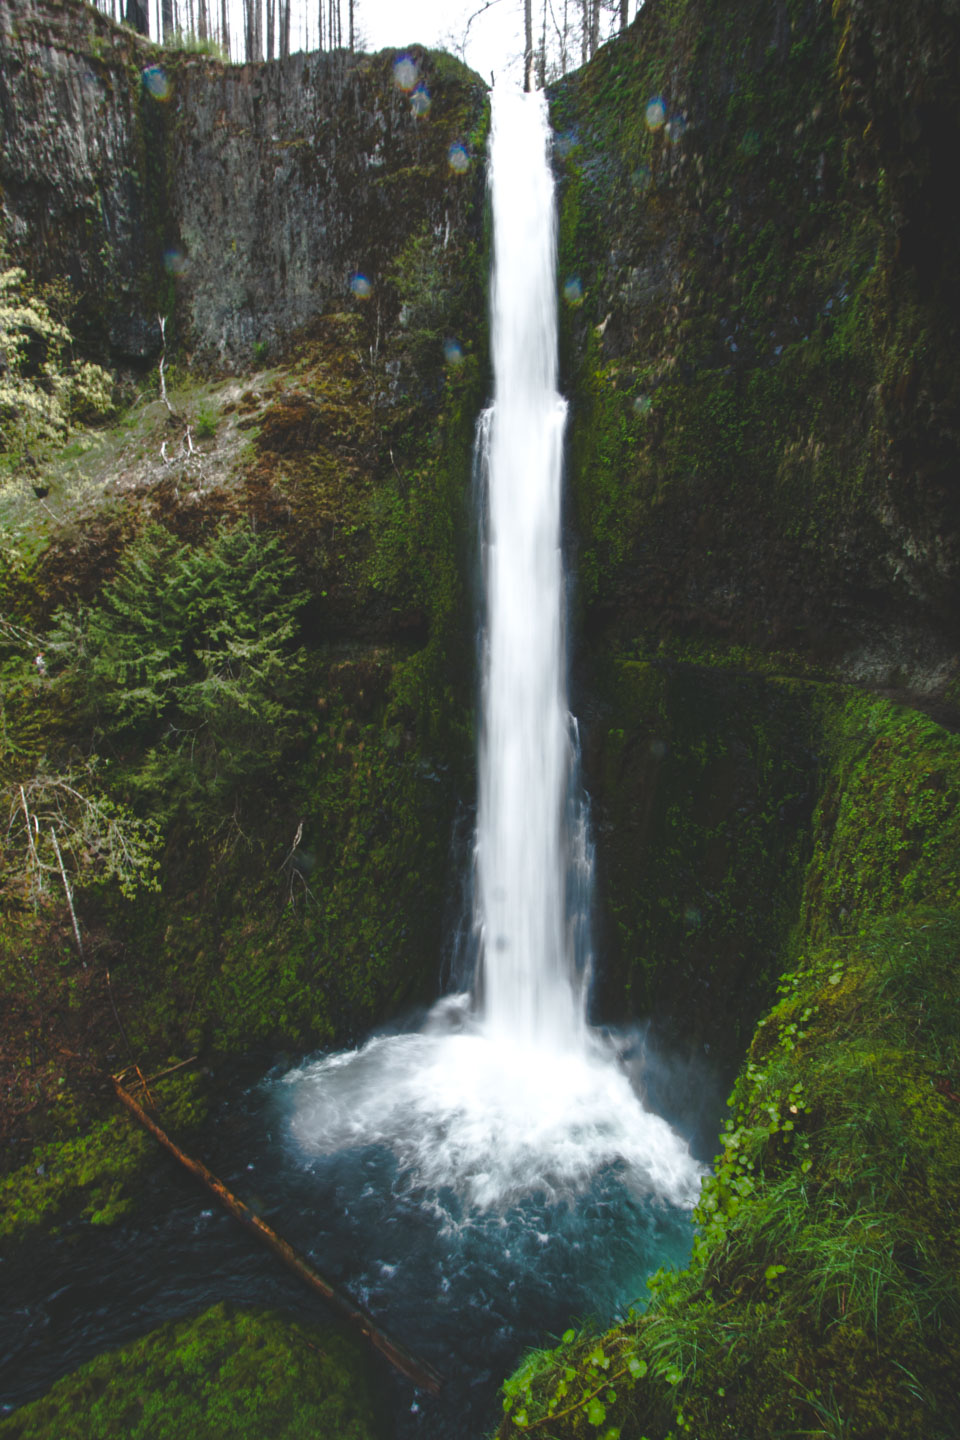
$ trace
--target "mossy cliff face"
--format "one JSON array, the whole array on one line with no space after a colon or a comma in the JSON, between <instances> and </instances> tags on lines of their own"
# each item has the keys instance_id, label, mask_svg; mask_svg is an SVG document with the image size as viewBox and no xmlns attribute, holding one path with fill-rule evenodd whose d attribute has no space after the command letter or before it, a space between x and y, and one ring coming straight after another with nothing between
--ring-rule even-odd
<instances>
[{"instance_id":1,"label":"mossy cliff face","mask_svg":"<svg viewBox=\"0 0 960 1440\"><path fill-rule=\"evenodd\" d=\"M275 353L292 332L340 301L357 273L376 284L403 243L425 229L448 237L461 233L476 195L470 181L437 190L436 176L447 169L450 145L469 145L483 109L483 86L454 60L413 47L406 89L394 83L394 51L375 56L300 54L266 65L228 66L204 56L161 50L72 0L62 5L5 2L0 6L2 211L7 248L38 279L67 276L83 295L81 314L86 342L109 347L117 358L148 358L160 350L159 314L169 317L169 336L199 355L243 370L257 354Z\"/></svg>"},{"instance_id":2,"label":"mossy cliff face","mask_svg":"<svg viewBox=\"0 0 960 1440\"><path fill-rule=\"evenodd\" d=\"M803 832L818 763L804 714L769 677L819 675L873 686L955 717L958 581L956 276L950 251L955 199L942 146L957 141L957 18L935 4L899 10L823 4L651 0L629 31L551 93L559 186L563 380L569 399L569 548L576 578L574 692L598 834L600 947L608 961L602 1013L615 1014L630 983L629 1005L645 1011L655 992L675 1031L699 1010L693 1029L711 1046L753 1020L796 910ZM744 981L725 987L718 1006L714 970Z\"/></svg>"},{"instance_id":3,"label":"mossy cliff face","mask_svg":"<svg viewBox=\"0 0 960 1440\"><path fill-rule=\"evenodd\" d=\"M942 693L955 653L958 567L955 449L960 398L952 356L957 284L951 249L957 202L945 158L959 139L955 67L959 21L949 7L824 4L653 0L627 34L551 95L561 189L561 281L566 281L565 380L573 399L571 471L583 623L589 634L688 636L795 653L844 675L905 690Z\"/></svg>"},{"instance_id":4,"label":"mossy cliff face","mask_svg":"<svg viewBox=\"0 0 960 1440\"><path fill-rule=\"evenodd\" d=\"M817 783L817 729L806 688L758 672L614 654L596 669L603 699L588 706L583 726L585 767L590 778L599 863L597 908L601 965L592 999L598 1018L654 1017L661 1039L718 1069L729 1083L759 1014L766 1008L782 964L782 950L796 921Z\"/></svg>"}]
</instances>

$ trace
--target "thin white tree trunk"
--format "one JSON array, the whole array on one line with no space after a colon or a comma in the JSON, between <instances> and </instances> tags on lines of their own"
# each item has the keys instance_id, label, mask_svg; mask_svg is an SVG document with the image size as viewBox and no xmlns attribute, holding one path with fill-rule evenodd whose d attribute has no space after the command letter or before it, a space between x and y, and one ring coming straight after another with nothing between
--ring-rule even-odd
<instances>
[{"instance_id":1,"label":"thin white tree trunk","mask_svg":"<svg viewBox=\"0 0 960 1440\"><path fill-rule=\"evenodd\" d=\"M51 827L51 836L61 875L73 926L78 951L86 969L86 964L84 956L83 945L79 925L74 906L73 898L56 835L55 828Z\"/></svg>"}]
</instances>

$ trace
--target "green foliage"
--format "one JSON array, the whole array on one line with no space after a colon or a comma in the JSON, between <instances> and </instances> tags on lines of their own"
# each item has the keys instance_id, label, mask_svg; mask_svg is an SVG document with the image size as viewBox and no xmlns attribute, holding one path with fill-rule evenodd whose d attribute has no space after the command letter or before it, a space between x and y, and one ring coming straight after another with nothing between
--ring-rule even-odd
<instances>
[{"instance_id":1,"label":"green foliage","mask_svg":"<svg viewBox=\"0 0 960 1440\"><path fill-rule=\"evenodd\" d=\"M295 644L296 617L306 597L293 585L293 566L276 539L242 521L220 529L205 547L187 547L158 526L147 531L127 552L115 580L105 587L97 603L56 615L47 644L60 689L99 730L149 745L143 762L127 776L134 789L151 795L161 818L185 810L202 829L219 829L232 813L244 784L273 771L296 726L296 712L291 703L305 659Z\"/></svg>"},{"instance_id":2,"label":"green foliage","mask_svg":"<svg viewBox=\"0 0 960 1440\"><path fill-rule=\"evenodd\" d=\"M199 410L196 417L194 429L197 437L201 439L210 439L216 435L218 424L218 418L215 410L207 405L202 405Z\"/></svg>"},{"instance_id":3,"label":"green foliage","mask_svg":"<svg viewBox=\"0 0 960 1440\"><path fill-rule=\"evenodd\" d=\"M133 1440L279 1440L369 1440L382 1432L370 1378L357 1344L333 1329L318 1330L267 1311L243 1310L220 1304L192 1319L169 1323L114 1353L98 1357L56 1384L47 1396L25 1406L0 1423L0 1435L11 1440L35 1440L55 1434L63 1440L103 1440L120 1434Z\"/></svg>"},{"instance_id":4,"label":"green foliage","mask_svg":"<svg viewBox=\"0 0 960 1440\"><path fill-rule=\"evenodd\" d=\"M23 269L15 267L0 271L0 450L18 458L30 445L37 447L63 440L73 423L105 418L112 409L112 379L99 365L71 358L72 337L66 324L53 313L62 309L62 296L56 288L49 296L30 284Z\"/></svg>"},{"instance_id":5,"label":"green foliage","mask_svg":"<svg viewBox=\"0 0 960 1440\"><path fill-rule=\"evenodd\" d=\"M130 899L140 890L157 890L159 827L153 819L141 819L104 792L99 781L97 756L59 773L39 771L0 785L0 806L7 811L6 848L0 870L10 895L16 890L26 891L35 904L50 890L60 895L60 861L80 885L116 883L121 893Z\"/></svg>"},{"instance_id":6,"label":"green foliage","mask_svg":"<svg viewBox=\"0 0 960 1440\"><path fill-rule=\"evenodd\" d=\"M95 1225L111 1225L130 1214L145 1166L154 1158L155 1144L144 1130L132 1124L127 1114L115 1111L110 1117L65 1140L48 1142L35 1146L27 1162L0 1178L0 1237L9 1247L28 1243L37 1230L69 1216L80 1216ZM162 1124L182 1132L198 1124L206 1115L201 1079L195 1074L181 1074L155 1083L151 1091L160 1102ZM60 1122L76 1131L76 1119L67 1113ZM70 1096L65 1089L59 1099L69 1112ZM0 966L0 981L7 977Z\"/></svg>"},{"instance_id":7,"label":"green foliage","mask_svg":"<svg viewBox=\"0 0 960 1440\"><path fill-rule=\"evenodd\" d=\"M956 779L960 758L960 739L919 713L865 695L824 700L824 737L831 778L822 791L815 819L816 846L805 884L804 927L816 939L835 931L854 931L868 919L920 902L954 905L960 898L960 805Z\"/></svg>"},{"instance_id":8,"label":"green foliage","mask_svg":"<svg viewBox=\"0 0 960 1440\"><path fill-rule=\"evenodd\" d=\"M164 42L164 49L175 54L203 55L227 64L230 60L228 50L215 38L201 38L191 31L177 31L170 40Z\"/></svg>"}]
</instances>

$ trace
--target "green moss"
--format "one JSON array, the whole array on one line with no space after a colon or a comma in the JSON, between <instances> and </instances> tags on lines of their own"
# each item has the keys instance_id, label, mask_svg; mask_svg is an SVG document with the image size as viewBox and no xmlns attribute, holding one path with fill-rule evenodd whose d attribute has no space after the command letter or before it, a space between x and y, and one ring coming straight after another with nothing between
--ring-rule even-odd
<instances>
[{"instance_id":1,"label":"green moss","mask_svg":"<svg viewBox=\"0 0 960 1440\"><path fill-rule=\"evenodd\" d=\"M804 888L804 931L816 939L838 931L855 933L868 920L922 902L953 905L960 899L960 820L957 778L960 768L960 739L924 716L867 695L827 699L824 710L824 747L830 777L821 794L815 819L816 846Z\"/></svg>"},{"instance_id":2,"label":"green moss","mask_svg":"<svg viewBox=\"0 0 960 1440\"><path fill-rule=\"evenodd\" d=\"M297 1440L306 1436L336 1440L366 1440L383 1433L368 1369L356 1343L336 1331L304 1325L268 1311L247 1311L221 1304L190 1320L167 1324L113 1354L102 1355L55 1384L47 1396L24 1406L0 1424L0 1436L32 1440L55 1435L66 1440L101 1440L122 1434L133 1440L254 1440Z\"/></svg>"},{"instance_id":3,"label":"green moss","mask_svg":"<svg viewBox=\"0 0 960 1440\"><path fill-rule=\"evenodd\" d=\"M63 1092L62 1102L72 1114L59 1117L60 1125L75 1131L73 1137L37 1145L26 1163L0 1178L0 1237L6 1246L21 1245L39 1228L45 1229L64 1218L81 1217L96 1225L110 1225L129 1214L135 1203L139 1182L155 1151L155 1143L120 1110L86 1132L76 1133L82 1122L82 1113L71 1101L69 1090ZM150 1091L159 1103L157 1113L163 1126L182 1134L198 1126L206 1116L203 1077L185 1073L159 1081Z\"/></svg>"}]
</instances>

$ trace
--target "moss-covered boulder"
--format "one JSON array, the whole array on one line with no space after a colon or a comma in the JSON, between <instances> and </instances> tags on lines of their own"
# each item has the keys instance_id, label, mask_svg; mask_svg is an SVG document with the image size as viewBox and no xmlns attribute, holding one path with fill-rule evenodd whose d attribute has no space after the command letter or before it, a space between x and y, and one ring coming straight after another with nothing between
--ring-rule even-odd
<instances>
[{"instance_id":1,"label":"moss-covered boulder","mask_svg":"<svg viewBox=\"0 0 960 1440\"><path fill-rule=\"evenodd\" d=\"M169 1323L115 1352L104 1354L57 1382L45 1397L26 1404L0 1423L0 1435L16 1440L104 1440L122 1435L134 1440L294 1440L309 1436L321 1440L372 1440L385 1434L367 1359L356 1343L339 1332L295 1322L277 1313L218 1304L194 1319Z\"/></svg>"}]
</instances>

